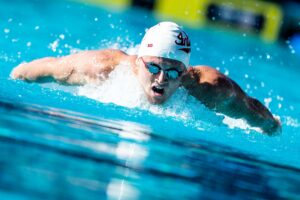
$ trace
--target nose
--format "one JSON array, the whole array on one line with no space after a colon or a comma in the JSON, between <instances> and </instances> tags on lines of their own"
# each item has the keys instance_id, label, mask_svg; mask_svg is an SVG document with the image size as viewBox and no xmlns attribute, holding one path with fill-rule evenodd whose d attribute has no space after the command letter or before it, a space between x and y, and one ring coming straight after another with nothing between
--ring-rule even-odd
<instances>
[{"instance_id":1,"label":"nose","mask_svg":"<svg viewBox=\"0 0 300 200\"><path fill-rule=\"evenodd\" d=\"M156 79L158 83L163 83L167 82L168 79L165 72L162 70L161 70L157 76L157 79Z\"/></svg>"}]
</instances>

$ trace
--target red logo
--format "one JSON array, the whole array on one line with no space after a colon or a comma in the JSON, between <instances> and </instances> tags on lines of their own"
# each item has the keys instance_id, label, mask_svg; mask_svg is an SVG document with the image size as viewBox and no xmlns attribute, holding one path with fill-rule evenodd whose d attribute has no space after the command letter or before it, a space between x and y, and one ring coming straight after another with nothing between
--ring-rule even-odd
<instances>
[{"instance_id":1,"label":"red logo","mask_svg":"<svg viewBox=\"0 0 300 200\"><path fill-rule=\"evenodd\" d=\"M153 44L148 44L147 47L153 47Z\"/></svg>"}]
</instances>

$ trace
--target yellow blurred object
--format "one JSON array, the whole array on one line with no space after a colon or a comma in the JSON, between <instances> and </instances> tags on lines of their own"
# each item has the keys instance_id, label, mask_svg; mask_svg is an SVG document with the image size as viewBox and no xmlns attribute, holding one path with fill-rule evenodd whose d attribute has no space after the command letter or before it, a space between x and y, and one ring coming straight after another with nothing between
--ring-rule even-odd
<instances>
[{"instance_id":1,"label":"yellow blurred object","mask_svg":"<svg viewBox=\"0 0 300 200\"><path fill-rule=\"evenodd\" d=\"M206 26L215 26L228 28L242 32L248 32L258 34L264 41L271 42L277 40L280 28L281 28L282 12L281 8L277 4L258 0L154 0L150 1L142 0L74 0L109 8L113 10L123 10L133 5L137 5L149 9L153 9L156 16L161 20L173 20L194 28ZM147 8L147 4L153 5Z\"/></svg>"},{"instance_id":2,"label":"yellow blurred object","mask_svg":"<svg viewBox=\"0 0 300 200\"><path fill-rule=\"evenodd\" d=\"M132 0L74 0L77 1L83 2L87 3L103 7L107 7L113 10L122 10L128 8L131 4Z\"/></svg>"},{"instance_id":3,"label":"yellow blurred object","mask_svg":"<svg viewBox=\"0 0 300 200\"><path fill-rule=\"evenodd\" d=\"M209 7L213 5L218 6L221 8L229 9L238 12L243 13L250 15L257 15L263 17L263 25L259 33L262 39L268 42L274 41L277 39L281 24L282 17L282 13L281 9L277 4L255 0L199 0L161 0L156 2L155 8L155 12L158 17L162 18L173 19L184 23L193 27L197 27L207 25L226 25L226 20L220 23L212 21L207 17Z\"/></svg>"},{"instance_id":4,"label":"yellow blurred object","mask_svg":"<svg viewBox=\"0 0 300 200\"><path fill-rule=\"evenodd\" d=\"M210 0L186 0L188 1L182 0L161 0L156 2L155 8L155 12L158 17L173 19L187 24L194 27L198 27L205 24L205 14L206 8Z\"/></svg>"}]
</instances>

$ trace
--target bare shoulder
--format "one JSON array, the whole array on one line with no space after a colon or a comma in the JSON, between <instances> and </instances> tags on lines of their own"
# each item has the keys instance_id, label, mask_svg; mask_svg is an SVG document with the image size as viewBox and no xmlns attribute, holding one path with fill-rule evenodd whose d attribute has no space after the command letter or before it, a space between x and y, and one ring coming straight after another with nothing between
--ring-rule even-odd
<instances>
[{"instance_id":1,"label":"bare shoulder","mask_svg":"<svg viewBox=\"0 0 300 200\"><path fill-rule=\"evenodd\" d=\"M187 89L190 94L194 96L207 106L211 108L220 102L231 97L233 95L234 95L239 88L232 80L225 75L221 73L217 70L211 67L207 66L196 66L188 69L186 74L182 80L182 85Z\"/></svg>"},{"instance_id":2,"label":"bare shoulder","mask_svg":"<svg viewBox=\"0 0 300 200\"><path fill-rule=\"evenodd\" d=\"M199 66L196 66L188 68L187 72L183 78L183 84L184 86L188 86L192 84L197 84L197 85L201 84L205 84L216 85L221 81L224 81L228 78L223 74L221 73L217 70L211 67L207 66L203 66L197 65Z\"/></svg>"},{"instance_id":3,"label":"bare shoulder","mask_svg":"<svg viewBox=\"0 0 300 200\"><path fill-rule=\"evenodd\" d=\"M128 55L124 52L120 50L114 49L106 49L102 50L92 50L79 52L75 54L72 54L68 56L64 57L61 58L64 59L71 61L73 60L77 62L80 61L87 61L87 59L92 62L94 63L109 62L113 64L119 63L122 59L126 59Z\"/></svg>"}]
</instances>

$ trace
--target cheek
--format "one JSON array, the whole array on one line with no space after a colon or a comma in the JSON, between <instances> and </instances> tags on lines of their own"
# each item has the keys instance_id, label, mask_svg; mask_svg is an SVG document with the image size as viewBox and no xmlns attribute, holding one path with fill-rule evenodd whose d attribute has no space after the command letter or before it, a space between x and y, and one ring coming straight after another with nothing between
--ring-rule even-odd
<instances>
[{"instance_id":1,"label":"cheek","mask_svg":"<svg viewBox=\"0 0 300 200\"><path fill-rule=\"evenodd\" d=\"M150 74L147 72L141 70L140 72L139 70L138 77L139 81L143 86L144 87L145 87L149 84L151 84L153 78L152 78L151 74Z\"/></svg>"},{"instance_id":2,"label":"cheek","mask_svg":"<svg viewBox=\"0 0 300 200\"><path fill-rule=\"evenodd\" d=\"M171 94L175 92L178 87L180 86L180 82L179 81L175 81L177 82L170 83L170 87L168 88L170 88L170 92Z\"/></svg>"}]
</instances>

